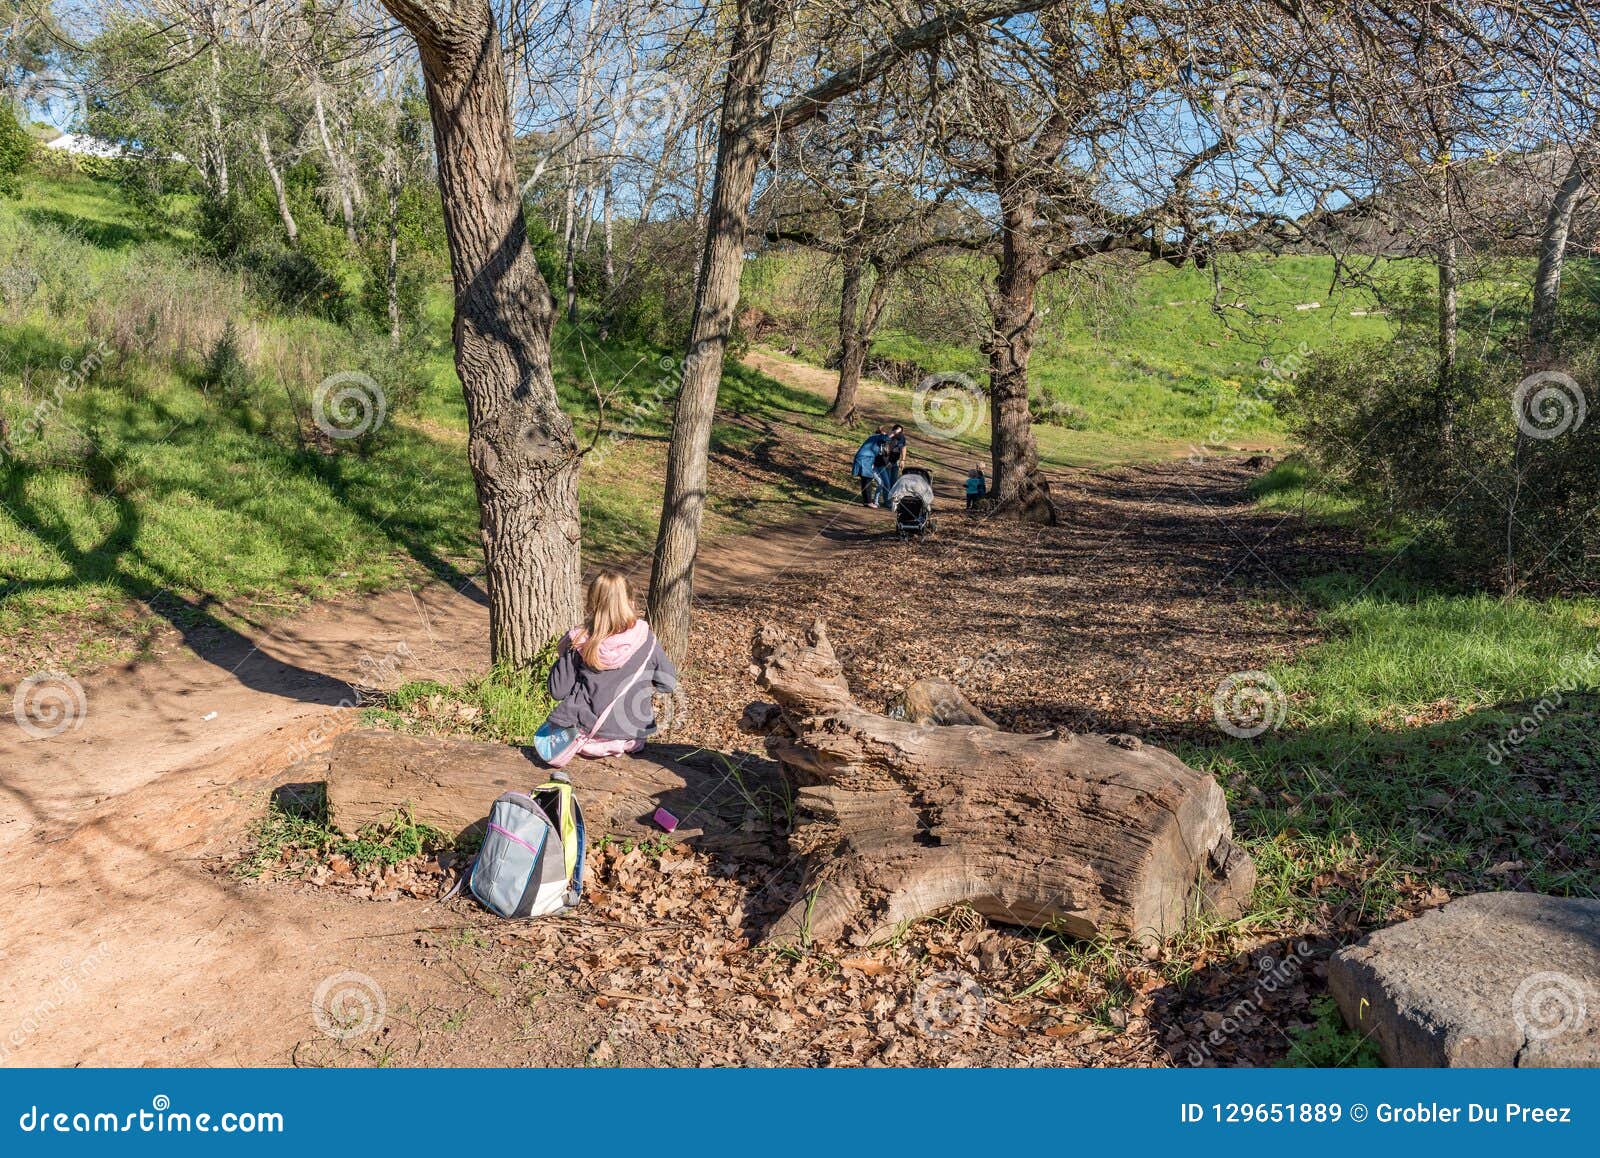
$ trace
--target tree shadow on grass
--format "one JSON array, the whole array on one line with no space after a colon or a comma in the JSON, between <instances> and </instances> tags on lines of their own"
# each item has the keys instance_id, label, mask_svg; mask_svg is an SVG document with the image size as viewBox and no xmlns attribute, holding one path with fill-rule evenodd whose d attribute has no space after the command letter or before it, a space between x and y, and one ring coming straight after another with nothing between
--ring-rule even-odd
<instances>
[{"instance_id":1,"label":"tree shadow on grass","mask_svg":"<svg viewBox=\"0 0 1600 1158\"><path fill-rule=\"evenodd\" d=\"M48 547L70 572L64 578L15 580L5 585L0 594L19 595L53 589L105 584L169 622L192 653L226 671L246 686L311 703L337 705L352 695L346 682L275 659L261 650L260 643L241 633L217 614L221 604L211 596L189 597L179 593L182 586L137 547L143 521L142 506L149 493L135 490L128 480L133 476L119 452L92 447L84 464L88 483L115 514L110 528L91 545L79 547L75 528L58 512L28 497L24 469L11 463L0 478L0 496L11 519Z\"/></svg>"},{"instance_id":2,"label":"tree shadow on grass","mask_svg":"<svg viewBox=\"0 0 1600 1158\"><path fill-rule=\"evenodd\" d=\"M28 207L21 214L35 226L53 226L82 239L87 243L103 250L120 251L143 242L148 238L145 231L123 223L109 222L56 209L40 207Z\"/></svg>"}]
</instances>

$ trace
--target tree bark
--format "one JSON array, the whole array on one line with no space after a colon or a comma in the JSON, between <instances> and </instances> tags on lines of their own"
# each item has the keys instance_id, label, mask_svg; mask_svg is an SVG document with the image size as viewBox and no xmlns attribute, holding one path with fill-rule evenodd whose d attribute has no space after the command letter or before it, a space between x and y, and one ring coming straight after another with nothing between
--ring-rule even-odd
<instances>
[{"instance_id":1,"label":"tree bark","mask_svg":"<svg viewBox=\"0 0 1600 1158\"><path fill-rule=\"evenodd\" d=\"M1130 736L1003 733L987 727L916 724L875 715L855 705L820 620L803 641L767 624L757 631L753 653L760 685L777 702L748 708L744 727L762 734L796 788L797 827L790 846L806 863L802 894L769 934L768 942L869 944L888 938L906 923L962 903L1001 923L1059 929L1075 937L1169 937L1200 907L1234 918L1247 906L1256 875L1249 857L1234 845L1224 795L1213 778Z\"/></svg>"},{"instance_id":2,"label":"tree bark","mask_svg":"<svg viewBox=\"0 0 1600 1158\"><path fill-rule=\"evenodd\" d=\"M348 171L342 153L337 149L328 126L320 78L313 82L313 106L321 143L337 188L347 239L353 245L358 242L353 198Z\"/></svg>"},{"instance_id":3,"label":"tree bark","mask_svg":"<svg viewBox=\"0 0 1600 1158\"><path fill-rule=\"evenodd\" d=\"M1533 298L1529 330L1529 369L1545 367L1551 355L1556 326L1565 253L1574 213L1586 180L1586 167L1581 146L1574 154L1571 164L1550 206L1542 234L1538 263L1534 281Z\"/></svg>"},{"instance_id":4,"label":"tree bark","mask_svg":"<svg viewBox=\"0 0 1600 1158\"><path fill-rule=\"evenodd\" d=\"M522 202L513 163L510 117L499 34L488 0L385 0L386 7L414 34L419 47L434 134L455 298L454 344L470 422L468 452L477 492L487 569L492 657L497 664L529 665L550 640L578 621L580 577L577 446L570 420L560 408L551 370L550 340L554 303L527 239Z\"/></svg>"},{"instance_id":5,"label":"tree bark","mask_svg":"<svg viewBox=\"0 0 1600 1158\"><path fill-rule=\"evenodd\" d=\"M1002 220L1001 248L992 306L992 331L989 337L992 477L996 508L1051 524L1057 517L1046 480L1041 473L1029 406L1028 369L1039 320L1035 306L1037 287L1048 266L1034 231L1038 195L1028 188L1007 187L1001 182Z\"/></svg>"},{"instance_id":6,"label":"tree bark","mask_svg":"<svg viewBox=\"0 0 1600 1158\"><path fill-rule=\"evenodd\" d=\"M285 184L271 148L271 143L267 128L263 125L258 128L258 140L260 151L274 191L279 215L286 232L288 242L291 247L297 247L299 232L286 193Z\"/></svg>"},{"instance_id":7,"label":"tree bark","mask_svg":"<svg viewBox=\"0 0 1600 1158\"><path fill-rule=\"evenodd\" d=\"M388 231L385 276L391 347L398 350L401 340L401 318L398 277L399 212L400 180L398 159L391 158L386 166L387 208Z\"/></svg>"},{"instance_id":8,"label":"tree bark","mask_svg":"<svg viewBox=\"0 0 1600 1158\"><path fill-rule=\"evenodd\" d=\"M599 332L600 341L605 341L609 336L614 310L616 291L616 272L614 242L614 160L607 158L603 186L602 220L603 274L602 309Z\"/></svg>"},{"instance_id":9,"label":"tree bark","mask_svg":"<svg viewBox=\"0 0 1600 1158\"><path fill-rule=\"evenodd\" d=\"M222 41L219 16L220 7L213 11L212 41L209 51L211 85L207 100L211 132L208 144L211 157L212 184L219 198L227 201L231 186L221 103L222 81L222 67L219 46Z\"/></svg>"},{"instance_id":10,"label":"tree bark","mask_svg":"<svg viewBox=\"0 0 1600 1158\"><path fill-rule=\"evenodd\" d=\"M1453 443L1459 318L1459 243L1454 224L1451 150L1447 147L1443 153L1441 164L1440 204L1442 232L1438 253L1438 289L1437 406L1441 442L1448 446Z\"/></svg>"},{"instance_id":11,"label":"tree bark","mask_svg":"<svg viewBox=\"0 0 1600 1158\"><path fill-rule=\"evenodd\" d=\"M578 319L576 271L577 247L577 170L575 166L568 170L565 215L564 238L564 274L565 310L568 321L575 325Z\"/></svg>"},{"instance_id":12,"label":"tree bark","mask_svg":"<svg viewBox=\"0 0 1600 1158\"><path fill-rule=\"evenodd\" d=\"M842 253L843 270L839 316L839 372L835 399L830 409L830 416L841 422L849 422L854 418L858 390L866 352L860 331L861 315L861 286L865 271L865 263L855 252Z\"/></svg>"},{"instance_id":13,"label":"tree bark","mask_svg":"<svg viewBox=\"0 0 1600 1158\"><path fill-rule=\"evenodd\" d=\"M764 144L750 129L762 113L762 92L782 6L774 0L746 0L740 4L723 95L717 156L695 305L669 445L663 506L648 598L648 619L666 651L679 661L686 655L693 598L693 572L705 503L710 439L727 343L733 327L747 238L750 205Z\"/></svg>"}]
</instances>

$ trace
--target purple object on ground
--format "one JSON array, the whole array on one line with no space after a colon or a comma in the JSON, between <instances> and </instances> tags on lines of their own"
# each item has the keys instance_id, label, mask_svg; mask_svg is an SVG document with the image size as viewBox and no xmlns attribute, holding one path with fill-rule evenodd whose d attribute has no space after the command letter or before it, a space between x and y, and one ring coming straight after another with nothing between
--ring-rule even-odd
<instances>
[{"instance_id":1,"label":"purple object on ground","mask_svg":"<svg viewBox=\"0 0 1600 1158\"><path fill-rule=\"evenodd\" d=\"M679 823L679 819L663 807L657 809L653 817L654 822L660 826L664 831L670 832L675 831Z\"/></svg>"}]
</instances>

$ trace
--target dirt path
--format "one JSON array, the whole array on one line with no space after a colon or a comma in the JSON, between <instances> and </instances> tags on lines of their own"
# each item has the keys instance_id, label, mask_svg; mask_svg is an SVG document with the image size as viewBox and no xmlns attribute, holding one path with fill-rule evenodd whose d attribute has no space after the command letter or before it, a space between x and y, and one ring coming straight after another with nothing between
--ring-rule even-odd
<instances>
[{"instance_id":1,"label":"dirt path","mask_svg":"<svg viewBox=\"0 0 1600 1158\"><path fill-rule=\"evenodd\" d=\"M392 1023L420 1025L442 1008L446 1024L493 1004L491 989L438 944L464 927L460 915L419 902L360 904L308 888L242 886L212 870L215 859L235 851L294 756L351 724L352 684L390 686L420 677L459 681L486 666L486 611L478 591L438 585L324 604L256 632L196 634L185 651L85 680L79 726L43 739L9 726L0 731L0 884L6 915L0 940L0 1062L15 1064L281 1064L328 1045L312 1023L311 998L320 982L354 971L379 983ZM871 638L895 638L897 616L921 615L915 634L938 641L940 614L928 600L908 611L903 590L881 608L861 598L884 581L879 544L893 535L887 513L840 504L768 533L724 540L707 548L698 572L708 626L694 661L722 681L709 681L698 708L723 722L740 694L746 620L800 597L843 617L853 614ZM1118 585L1144 583L1154 601L1176 580L1187 598L1203 591L1191 569L1138 567L1126 551L1176 524L1210 516L1181 465L1133 476L1094 499L1104 524L1063 533L1090 571L1111 551ZM573 994L555 994L541 1005L537 1030L497 1044L494 1058L473 1052L472 1040L435 1035L425 1057L432 1062L568 1063L592 1041L594 1007ZM968 452L914 442L913 457L932 465L945 517L954 517ZM1050 587L1054 617L1078 623L1092 645L1095 609L1105 610L1105 584L1079 590L1063 582ZM833 384L827 373L757 352L750 364L793 384L826 393ZM1200 570L1227 570L1230 551L1217 549ZM994 566L1005 566L998 537L980 544ZM1130 611L1120 629L1137 634L1140 616ZM706 726L698 742L718 741L722 730ZM874 419L884 399L868 389Z\"/></svg>"},{"instance_id":2,"label":"dirt path","mask_svg":"<svg viewBox=\"0 0 1600 1158\"><path fill-rule=\"evenodd\" d=\"M310 984L357 966L404 993L414 989L411 976L385 977L390 940L415 928L418 913L376 905L353 919L347 906L232 887L203 863L235 848L289 762L352 724L355 685L386 687L425 677L459 683L487 667L486 611L481 590L437 585L328 602L256 631L204 630L190 633L181 651L101 672L74 688L73 726L55 735L36 735L10 724L0 732L0 876L7 914L0 937L0 1061L25 1064L279 1062L309 1033ZM708 548L699 568L699 589L708 595L738 593L811 568L882 530L882 512L829 508L766 534L726 539Z\"/></svg>"}]
</instances>

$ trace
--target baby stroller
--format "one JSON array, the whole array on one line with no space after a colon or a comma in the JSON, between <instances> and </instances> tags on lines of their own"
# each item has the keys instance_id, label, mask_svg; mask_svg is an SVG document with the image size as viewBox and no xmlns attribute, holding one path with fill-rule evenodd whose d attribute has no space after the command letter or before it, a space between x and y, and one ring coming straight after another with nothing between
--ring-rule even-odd
<instances>
[{"instance_id":1,"label":"baby stroller","mask_svg":"<svg viewBox=\"0 0 1600 1158\"><path fill-rule=\"evenodd\" d=\"M894 511L897 531L901 539L923 534L932 530L932 513L934 498L930 472L922 468L907 468L890 492L889 503Z\"/></svg>"}]
</instances>

